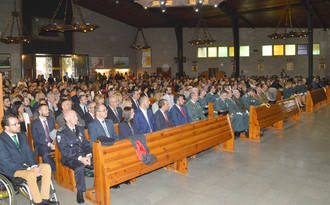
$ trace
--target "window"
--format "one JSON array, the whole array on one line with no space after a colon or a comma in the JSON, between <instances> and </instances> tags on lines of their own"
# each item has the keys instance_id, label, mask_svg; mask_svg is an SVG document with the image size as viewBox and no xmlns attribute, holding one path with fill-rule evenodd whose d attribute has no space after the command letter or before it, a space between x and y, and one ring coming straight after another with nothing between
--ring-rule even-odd
<instances>
[{"instance_id":1,"label":"window","mask_svg":"<svg viewBox=\"0 0 330 205\"><path fill-rule=\"evenodd\" d=\"M217 47L208 47L208 57L217 57Z\"/></svg>"},{"instance_id":2,"label":"window","mask_svg":"<svg viewBox=\"0 0 330 205\"><path fill-rule=\"evenodd\" d=\"M198 49L198 53L197 57L200 58L206 58L207 56L207 48L205 47L201 47L199 48Z\"/></svg>"},{"instance_id":3,"label":"window","mask_svg":"<svg viewBox=\"0 0 330 205\"><path fill-rule=\"evenodd\" d=\"M284 54L284 45L275 45L273 46L274 50L274 56L283 56Z\"/></svg>"},{"instance_id":4,"label":"window","mask_svg":"<svg viewBox=\"0 0 330 205\"><path fill-rule=\"evenodd\" d=\"M231 46L229 48L229 57L234 57L234 48L235 47Z\"/></svg>"},{"instance_id":5,"label":"window","mask_svg":"<svg viewBox=\"0 0 330 205\"><path fill-rule=\"evenodd\" d=\"M297 55L307 55L307 45L305 44L299 44L301 45L297 45Z\"/></svg>"},{"instance_id":6,"label":"window","mask_svg":"<svg viewBox=\"0 0 330 205\"><path fill-rule=\"evenodd\" d=\"M320 44L313 44L313 55L320 55Z\"/></svg>"},{"instance_id":7,"label":"window","mask_svg":"<svg viewBox=\"0 0 330 205\"><path fill-rule=\"evenodd\" d=\"M285 55L288 56L292 56L296 55L296 45L294 44L287 44L289 45L285 45Z\"/></svg>"},{"instance_id":8,"label":"window","mask_svg":"<svg viewBox=\"0 0 330 205\"><path fill-rule=\"evenodd\" d=\"M262 56L272 56L273 54L272 45L266 45L262 46Z\"/></svg>"},{"instance_id":9,"label":"window","mask_svg":"<svg viewBox=\"0 0 330 205\"><path fill-rule=\"evenodd\" d=\"M218 47L218 57L228 57L228 48L226 47Z\"/></svg>"},{"instance_id":10,"label":"window","mask_svg":"<svg viewBox=\"0 0 330 205\"><path fill-rule=\"evenodd\" d=\"M249 46L240 46L240 56L243 57L248 57L249 55Z\"/></svg>"}]
</instances>

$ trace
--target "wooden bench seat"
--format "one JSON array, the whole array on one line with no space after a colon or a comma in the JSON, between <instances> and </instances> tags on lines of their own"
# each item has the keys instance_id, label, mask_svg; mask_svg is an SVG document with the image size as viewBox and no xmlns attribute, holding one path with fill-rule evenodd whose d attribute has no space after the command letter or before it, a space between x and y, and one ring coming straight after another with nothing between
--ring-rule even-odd
<instances>
[{"instance_id":1,"label":"wooden bench seat","mask_svg":"<svg viewBox=\"0 0 330 205\"><path fill-rule=\"evenodd\" d=\"M76 185L74 175L74 171L68 167L64 166L61 162L61 154L58 148L55 143L55 156L56 172L54 176L54 178L59 185L74 192L76 192ZM88 129L85 129L85 135L87 140L89 141ZM118 124L114 124L115 129L118 135Z\"/></svg>"},{"instance_id":2,"label":"wooden bench seat","mask_svg":"<svg viewBox=\"0 0 330 205\"><path fill-rule=\"evenodd\" d=\"M234 151L234 136L229 117L228 115L212 118L180 126L146 134L147 144L151 154L158 158L156 162L150 166L146 165L137 158L135 150L129 140L122 140L117 142L112 146L103 146L98 142L93 143L94 169L95 180L94 189L86 191L86 198L97 204L110 204L110 187L163 167L184 174L188 173L187 165L188 165L187 157L192 156L202 151L213 147L219 149L229 151Z\"/></svg>"},{"instance_id":3,"label":"wooden bench seat","mask_svg":"<svg viewBox=\"0 0 330 205\"><path fill-rule=\"evenodd\" d=\"M268 107L264 105L260 106L250 106L249 131L249 138L246 139L250 140L260 142L260 130L263 128L270 127L278 129L283 129L283 120L292 119L296 121L300 120L300 109L298 104L296 98L291 98L283 100L276 103L277 104L272 104Z\"/></svg>"},{"instance_id":4,"label":"wooden bench seat","mask_svg":"<svg viewBox=\"0 0 330 205\"><path fill-rule=\"evenodd\" d=\"M312 113L314 110L314 108L318 108L322 105L328 103L327 92L326 88L321 88L316 90L307 91L306 98L306 113Z\"/></svg>"}]
</instances>

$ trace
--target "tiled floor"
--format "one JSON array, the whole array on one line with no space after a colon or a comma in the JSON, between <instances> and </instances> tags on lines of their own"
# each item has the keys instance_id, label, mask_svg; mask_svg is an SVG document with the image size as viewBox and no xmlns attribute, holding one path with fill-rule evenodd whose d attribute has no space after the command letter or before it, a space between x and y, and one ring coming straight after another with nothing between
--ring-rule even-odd
<instances>
[{"instance_id":1,"label":"tiled floor","mask_svg":"<svg viewBox=\"0 0 330 205\"><path fill-rule=\"evenodd\" d=\"M111 190L111 205L147 205L151 204L160 205L176 204L181 205L216 205L223 204L234 205L238 204L283 205L326 205L330 203L330 104L311 114L303 114L301 122L297 123L288 121L284 123L284 131L266 129L260 143L236 141L235 153L223 152L212 149L198 154L196 159L189 159L189 174L186 176L160 169L137 179L135 184L123 185L117 190ZM56 185L58 195L62 205L75 204L75 194ZM89 178L88 183L91 187L93 182ZM22 200L20 204L26 204Z\"/></svg>"}]
</instances>

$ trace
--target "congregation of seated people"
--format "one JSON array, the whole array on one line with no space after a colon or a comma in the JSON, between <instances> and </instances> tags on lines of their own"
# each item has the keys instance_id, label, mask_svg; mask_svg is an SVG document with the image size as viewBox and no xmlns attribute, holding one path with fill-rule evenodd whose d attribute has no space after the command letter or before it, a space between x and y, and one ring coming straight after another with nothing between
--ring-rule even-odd
<instances>
[{"instance_id":1,"label":"congregation of seated people","mask_svg":"<svg viewBox=\"0 0 330 205\"><path fill-rule=\"evenodd\" d=\"M141 135L205 119L209 116L208 105L213 102L215 116L229 114L236 137L243 133L248 137L250 106L256 106L264 104L275 103L278 98L278 90L283 92L282 100L295 96L301 108L305 106L306 100L305 96L308 88L317 89L327 85L329 81L315 77L309 88L305 78L299 77L277 76L267 77L261 76L234 78L226 78L221 80L200 78L193 79L186 77L172 79L160 77L155 74L151 75L146 74L137 78L126 76L120 79L112 78L101 78L94 82L90 82L86 79L75 82L74 80L62 82L47 82L41 75L33 82L26 81L17 86L12 85L4 87L4 95L3 99L4 109L5 120L2 125L6 128L3 134L15 134L19 131L10 127L19 124L22 135L18 135L20 141L27 131L27 124L31 124L31 129L34 145L35 154L42 157L43 163L49 164L52 171L57 170L51 154L55 148L55 140L62 156L61 160L62 164L72 169L75 176L77 192L77 203L84 203L83 194L86 190L84 171L86 167L92 169L93 142L101 138L110 138L112 143L136 135ZM34 197L35 203L48 204L47 198L42 193ZM28 158L31 162L27 163L29 169L33 169L35 162ZM89 143L85 135L85 129L88 129ZM20 172L12 170L11 175L19 175ZM114 124L119 124L119 134L115 129ZM41 164L39 169L46 169L43 164ZM7 169L0 164L0 170ZM33 170L38 174L43 170ZM19 167L20 171L25 167Z\"/></svg>"}]
</instances>

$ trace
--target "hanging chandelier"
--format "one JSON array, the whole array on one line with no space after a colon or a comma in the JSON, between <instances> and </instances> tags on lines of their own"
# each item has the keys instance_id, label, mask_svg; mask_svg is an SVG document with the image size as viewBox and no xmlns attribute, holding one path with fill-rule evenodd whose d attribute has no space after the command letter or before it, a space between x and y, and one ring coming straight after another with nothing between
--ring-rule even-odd
<instances>
[{"instance_id":1,"label":"hanging chandelier","mask_svg":"<svg viewBox=\"0 0 330 205\"><path fill-rule=\"evenodd\" d=\"M216 42L213 38L207 27L207 23L205 19L202 17L201 17L198 22L197 26L196 26L194 34L194 38L188 42L190 44L194 46L209 45L211 45Z\"/></svg>"},{"instance_id":2,"label":"hanging chandelier","mask_svg":"<svg viewBox=\"0 0 330 205\"><path fill-rule=\"evenodd\" d=\"M5 28L2 34L1 35L0 41L3 43L8 44L30 43L30 38L28 37L23 35L23 27L22 18L20 14L16 9L16 0L14 2L14 11L12 11L11 15ZM14 33L13 35L15 27L17 30L17 34L15 37ZM8 35L7 36L7 32L10 27L10 31Z\"/></svg>"},{"instance_id":3,"label":"hanging chandelier","mask_svg":"<svg viewBox=\"0 0 330 205\"><path fill-rule=\"evenodd\" d=\"M147 42L143 32L143 29L139 28L138 27L136 35L134 39L134 41L130 47L131 48L138 50L140 50L150 48L150 47Z\"/></svg>"},{"instance_id":4,"label":"hanging chandelier","mask_svg":"<svg viewBox=\"0 0 330 205\"><path fill-rule=\"evenodd\" d=\"M297 25L298 29L294 29L293 22L292 14L292 10L290 5L288 1L288 6L284 14L280 19L278 22L275 32L267 36L273 40L278 39L298 38L303 38L308 37L308 32L300 29L299 28L301 26ZM281 25L285 26L284 27L284 32L279 32L278 30Z\"/></svg>"},{"instance_id":5,"label":"hanging chandelier","mask_svg":"<svg viewBox=\"0 0 330 205\"><path fill-rule=\"evenodd\" d=\"M100 26L86 22L82 13L80 6L77 5L76 0L65 0L64 22L63 24L57 24L55 20L56 16L58 16L59 12L64 0L60 0L60 1L51 19L49 24L46 25L41 28L41 31L48 32L81 32L83 33L92 32ZM67 15L69 5L70 4L72 11L72 19L69 24L68 22L67 24L68 13ZM77 16L78 14L79 18Z\"/></svg>"},{"instance_id":6,"label":"hanging chandelier","mask_svg":"<svg viewBox=\"0 0 330 205\"><path fill-rule=\"evenodd\" d=\"M217 7L223 0L135 0L133 1L141 5L146 9L151 8L159 8L163 11L161 12L165 12L167 7L183 7L187 6L189 7L193 7L196 12L198 12L202 6L212 6Z\"/></svg>"}]
</instances>

